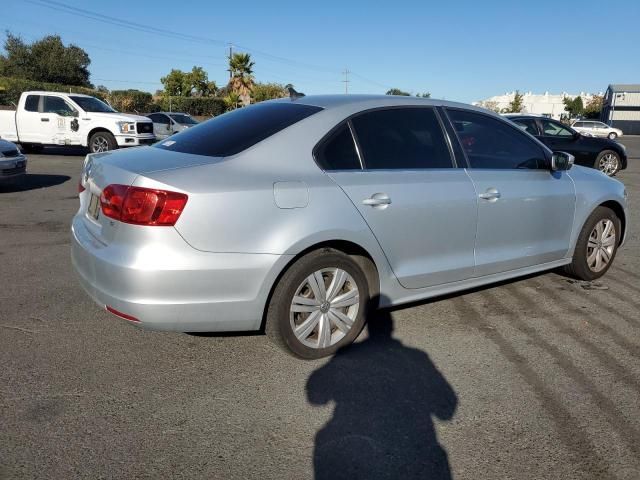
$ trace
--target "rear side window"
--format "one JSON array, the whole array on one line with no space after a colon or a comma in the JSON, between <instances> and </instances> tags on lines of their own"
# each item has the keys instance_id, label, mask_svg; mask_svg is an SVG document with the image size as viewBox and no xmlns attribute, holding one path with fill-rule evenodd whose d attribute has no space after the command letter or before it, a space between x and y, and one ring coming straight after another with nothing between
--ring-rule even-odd
<instances>
[{"instance_id":1,"label":"rear side window","mask_svg":"<svg viewBox=\"0 0 640 480\"><path fill-rule=\"evenodd\" d=\"M162 142L155 144L157 148L184 153L209 156L230 156L242 151L269 137L295 123L321 110L320 107L294 103L279 103L262 103L238 109L207 121L189 129L183 131Z\"/></svg>"},{"instance_id":2,"label":"rear side window","mask_svg":"<svg viewBox=\"0 0 640 480\"><path fill-rule=\"evenodd\" d=\"M569 130L559 123L546 120L542 120L544 135L547 136L572 137L573 133Z\"/></svg>"},{"instance_id":3,"label":"rear side window","mask_svg":"<svg viewBox=\"0 0 640 480\"><path fill-rule=\"evenodd\" d=\"M315 157L320 167L325 170L345 170L360 169L361 167L355 146L354 140L350 130L347 124L343 124L326 140L319 146L315 153Z\"/></svg>"},{"instance_id":4,"label":"rear side window","mask_svg":"<svg viewBox=\"0 0 640 480\"><path fill-rule=\"evenodd\" d=\"M452 161L441 126L433 109L429 108L396 108L367 112L352 119L353 124L358 141L362 149L363 162L366 169L402 169L453 168Z\"/></svg>"},{"instance_id":5,"label":"rear side window","mask_svg":"<svg viewBox=\"0 0 640 480\"><path fill-rule=\"evenodd\" d=\"M504 122L486 115L460 110L446 110L453 124L460 143L465 151L471 167L481 169L533 169L546 168L546 162L543 149L527 136Z\"/></svg>"},{"instance_id":6,"label":"rear side window","mask_svg":"<svg viewBox=\"0 0 640 480\"><path fill-rule=\"evenodd\" d=\"M530 119L517 119L512 121L517 125L523 130L533 135L539 135L535 121L536 120Z\"/></svg>"},{"instance_id":7,"label":"rear side window","mask_svg":"<svg viewBox=\"0 0 640 480\"><path fill-rule=\"evenodd\" d=\"M38 112L38 108L40 97L39 95L28 95L25 101L25 110L31 112Z\"/></svg>"}]
</instances>

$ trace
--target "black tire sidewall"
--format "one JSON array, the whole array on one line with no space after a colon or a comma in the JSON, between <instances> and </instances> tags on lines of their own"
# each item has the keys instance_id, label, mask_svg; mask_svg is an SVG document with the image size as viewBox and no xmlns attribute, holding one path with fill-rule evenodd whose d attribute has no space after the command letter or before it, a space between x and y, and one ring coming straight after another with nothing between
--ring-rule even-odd
<instances>
[{"instance_id":1,"label":"black tire sidewall","mask_svg":"<svg viewBox=\"0 0 640 480\"><path fill-rule=\"evenodd\" d=\"M585 281L591 281L601 277L609 270L615 259L620 241L621 229L621 224L620 220L611 209L600 206L592 213L583 226L577 241L571 266L574 276ZM616 244L610 262L604 269L599 272L594 272L588 267L586 254L587 250L587 245L590 234L597 223L605 218L613 221L616 231Z\"/></svg>"},{"instance_id":2,"label":"black tire sidewall","mask_svg":"<svg viewBox=\"0 0 640 480\"><path fill-rule=\"evenodd\" d=\"M608 138L612 140L616 139L618 135L616 133L612 132L608 135Z\"/></svg>"},{"instance_id":3,"label":"black tire sidewall","mask_svg":"<svg viewBox=\"0 0 640 480\"><path fill-rule=\"evenodd\" d=\"M357 263L350 256L335 250L327 249L313 253L301 258L289 268L280 280L272 296L268 311L266 328L267 334L272 337L277 336L277 341L295 355L305 359L316 359L331 355L341 348L350 344L356 339L364 327L370 298L369 289L365 274ZM326 268L337 268L345 271L355 280L359 293L360 302L357 316L351 329L347 335L334 345L323 349L315 349L302 344L295 336L290 324L290 307L295 291L305 278L314 272Z\"/></svg>"},{"instance_id":4,"label":"black tire sidewall","mask_svg":"<svg viewBox=\"0 0 640 480\"><path fill-rule=\"evenodd\" d=\"M102 137L106 139L109 146L108 152L114 150L117 148L117 143L114 136L109 132L100 131L95 133L90 136L88 148L91 153L105 153L103 152L92 152L92 146L93 140L97 137Z\"/></svg>"}]
</instances>

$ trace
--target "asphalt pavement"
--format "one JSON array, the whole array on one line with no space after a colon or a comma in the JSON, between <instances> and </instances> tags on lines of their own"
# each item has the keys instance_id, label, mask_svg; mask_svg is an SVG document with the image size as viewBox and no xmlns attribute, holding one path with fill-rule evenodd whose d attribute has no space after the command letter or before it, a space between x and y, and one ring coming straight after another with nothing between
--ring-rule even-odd
<instances>
[{"instance_id":1,"label":"asphalt pavement","mask_svg":"<svg viewBox=\"0 0 640 480\"><path fill-rule=\"evenodd\" d=\"M0 479L140 478L279 479L335 478L524 479L640 479L640 217L640 137L622 137L631 155L629 168L618 175L630 194L631 232L609 273L595 284L578 283L551 272L376 314L370 334L364 333L357 344L332 358L319 361L298 361L271 344L264 335L203 336L142 331L100 310L78 286L70 263L69 223L77 208L77 185L83 151L54 149L29 157L29 175L16 189L0 186Z\"/></svg>"}]
</instances>

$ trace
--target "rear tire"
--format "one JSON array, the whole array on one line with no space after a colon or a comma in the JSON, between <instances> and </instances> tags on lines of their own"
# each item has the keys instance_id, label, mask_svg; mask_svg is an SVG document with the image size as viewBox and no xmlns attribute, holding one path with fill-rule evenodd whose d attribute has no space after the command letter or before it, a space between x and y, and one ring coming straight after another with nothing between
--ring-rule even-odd
<instances>
[{"instance_id":1,"label":"rear tire","mask_svg":"<svg viewBox=\"0 0 640 480\"><path fill-rule=\"evenodd\" d=\"M604 150L598 155L594 165L594 167L604 173L608 176L612 177L620 170L621 164L620 156L616 152L612 150Z\"/></svg>"},{"instance_id":2,"label":"rear tire","mask_svg":"<svg viewBox=\"0 0 640 480\"><path fill-rule=\"evenodd\" d=\"M615 132L611 132L608 136L608 138L612 140L616 139L618 135Z\"/></svg>"},{"instance_id":3,"label":"rear tire","mask_svg":"<svg viewBox=\"0 0 640 480\"><path fill-rule=\"evenodd\" d=\"M267 311L265 329L268 336L277 344L289 352L304 359L315 359L331 355L339 349L352 343L363 329L370 300L370 290L365 273L358 263L350 256L336 249L324 248L312 252L302 257L289 267L279 281L271 297Z\"/></svg>"},{"instance_id":4,"label":"rear tire","mask_svg":"<svg viewBox=\"0 0 640 480\"><path fill-rule=\"evenodd\" d=\"M617 250L621 233L621 221L611 209L601 206L596 208L584 224L577 241L572 262L564 268L566 274L575 278L586 281L591 281L601 277L606 273L613 263Z\"/></svg>"},{"instance_id":5,"label":"rear tire","mask_svg":"<svg viewBox=\"0 0 640 480\"><path fill-rule=\"evenodd\" d=\"M100 131L95 133L90 137L88 146L91 153L99 153L113 150L118 148L118 146L114 136L110 132Z\"/></svg>"}]
</instances>

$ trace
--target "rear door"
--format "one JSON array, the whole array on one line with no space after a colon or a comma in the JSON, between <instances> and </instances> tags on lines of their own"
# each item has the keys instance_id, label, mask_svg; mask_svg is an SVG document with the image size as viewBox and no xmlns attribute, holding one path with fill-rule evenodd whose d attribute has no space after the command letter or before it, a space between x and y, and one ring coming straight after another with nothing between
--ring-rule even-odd
<instances>
[{"instance_id":1,"label":"rear door","mask_svg":"<svg viewBox=\"0 0 640 480\"><path fill-rule=\"evenodd\" d=\"M41 95L28 94L26 98L23 108L19 108L16 115L18 136L21 142L34 143L43 143L43 123L41 119L40 107L41 103Z\"/></svg>"},{"instance_id":2,"label":"rear door","mask_svg":"<svg viewBox=\"0 0 640 480\"><path fill-rule=\"evenodd\" d=\"M359 114L343 125L315 151L319 163L344 190L367 223L381 246L399 282L406 288L420 288L462 280L473 276L477 201L472 183L463 168L456 168L437 113L434 109L424 107L408 108L403 107L373 110Z\"/></svg>"},{"instance_id":3,"label":"rear door","mask_svg":"<svg viewBox=\"0 0 640 480\"><path fill-rule=\"evenodd\" d=\"M468 172L475 186L479 201L476 245L476 276L483 276L554 261L563 258L568 251L575 207L575 195L573 183L566 172L551 172L544 149L536 142L510 124L492 116L461 109L446 109L469 162Z\"/></svg>"}]
</instances>

